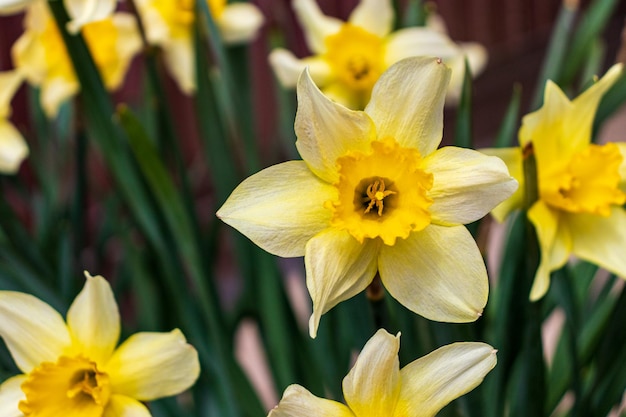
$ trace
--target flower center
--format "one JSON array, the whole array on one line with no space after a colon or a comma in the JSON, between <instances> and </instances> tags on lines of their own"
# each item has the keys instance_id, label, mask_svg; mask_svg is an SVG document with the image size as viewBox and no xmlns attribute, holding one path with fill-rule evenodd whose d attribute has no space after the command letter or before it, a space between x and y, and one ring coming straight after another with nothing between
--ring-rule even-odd
<instances>
[{"instance_id":1,"label":"flower center","mask_svg":"<svg viewBox=\"0 0 626 417\"><path fill-rule=\"evenodd\" d=\"M62 356L56 363L44 362L30 373L21 387L26 399L20 402L18 406L21 412L26 416L49 417L61 415L71 417L101 417L111 394L111 390L108 375L98 370L95 363L82 357L73 358Z\"/></svg>"},{"instance_id":2,"label":"flower center","mask_svg":"<svg viewBox=\"0 0 626 417\"><path fill-rule=\"evenodd\" d=\"M598 145L592 144L582 151L574 155L568 165L558 172L544 177L540 177L540 190L542 199L552 206L573 213L586 213L609 216L612 205L623 205L626 201L626 196L618 187L620 180L619 169L623 159L618 146L612 142L604 145Z\"/></svg>"},{"instance_id":3,"label":"flower center","mask_svg":"<svg viewBox=\"0 0 626 417\"><path fill-rule=\"evenodd\" d=\"M359 90L367 93L366 99L369 99L369 93L377 80L384 70L383 65L384 46L381 38L359 27L346 23L341 28L339 32L325 39L327 51L325 57L339 80L352 90Z\"/></svg>"},{"instance_id":4,"label":"flower center","mask_svg":"<svg viewBox=\"0 0 626 417\"><path fill-rule=\"evenodd\" d=\"M362 152L350 151L336 160L340 176L335 186L338 192L338 200L326 202L325 206L332 211L331 226L347 231L361 243L366 238L381 238L386 245L393 245L398 237L407 238L411 232L421 230L431 223L428 208L433 202L426 194L432 186L433 180L432 174L426 172L421 169L421 157L417 149L400 147L395 140L390 138L372 142L370 152Z\"/></svg>"}]
</instances>

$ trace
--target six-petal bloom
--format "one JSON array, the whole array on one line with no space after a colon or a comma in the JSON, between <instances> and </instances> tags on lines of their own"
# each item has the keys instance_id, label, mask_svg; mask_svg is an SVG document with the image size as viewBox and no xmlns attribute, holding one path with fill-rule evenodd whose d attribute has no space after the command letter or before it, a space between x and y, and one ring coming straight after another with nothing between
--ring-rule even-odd
<instances>
[{"instance_id":1,"label":"six-petal bloom","mask_svg":"<svg viewBox=\"0 0 626 417\"><path fill-rule=\"evenodd\" d=\"M271 52L269 60L279 81L284 87L292 88L296 86L298 78L303 69L308 66L312 78L328 97L353 109L362 109L368 102L372 88L380 75L395 62L411 56L438 56L453 69L451 82L448 91L448 99L453 101L458 98L464 74L464 58L467 57L473 75L479 73L486 63L486 50L477 43L456 44L449 39L441 19L436 16L429 20L427 27L411 27L392 32L394 14L390 0L361 0L346 22L322 14L315 0L292 0L293 7L302 26L308 46L314 55L300 60L286 49L277 49Z\"/></svg>"},{"instance_id":2,"label":"six-petal bloom","mask_svg":"<svg viewBox=\"0 0 626 417\"><path fill-rule=\"evenodd\" d=\"M18 292L0 291L0 334L22 374L9 378L0 387L0 407L7 416L119 417L128 416L149 417L151 412L140 402L177 394L189 388L197 379L200 371L197 353L178 329L168 333L136 333L116 348L120 332L120 317L112 291L107 281L100 276L92 277L86 274L87 282L68 310L66 324L60 314L47 304L33 296Z\"/></svg>"},{"instance_id":3,"label":"six-petal bloom","mask_svg":"<svg viewBox=\"0 0 626 417\"><path fill-rule=\"evenodd\" d=\"M536 159L538 199L528 210L528 217L536 229L541 252L540 262L530 294L532 301L541 298L548 290L551 272L564 266L571 254L596 264L622 277L626 277L626 258L623 253L626 242L626 212L622 206L626 201L626 143L591 144L592 126L596 110L603 95L622 74L622 64L612 66L605 76L571 102L553 81L547 81L542 108L524 117L519 134L520 147L500 149L484 149L485 153L498 156L506 162L513 175L523 184L523 152L533 154ZM503 220L511 210L522 207L525 187L521 186L514 196L497 207L493 212L496 219Z\"/></svg>"},{"instance_id":4,"label":"six-petal bloom","mask_svg":"<svg viewBox=\"0 0 626 417\"><path fill-rule=\"evenodd\" d=\"M327 416L342 417L378 417L382 416L397 417L409 416L416 417L432 417L449 402L477 387L488 373L496 364L496 351L489 345L482 343L456 343L442 347L400 369L398 357L399 345L399 336L394 337L381 328L365 345L355 364L343 381L343 391L346 405L338 402L317 397L299 385L291 385L285 391L279 404L269 413L269 417Z\"/></svg>"},{"instance_id":5,"label":"six-petal bloom","mask_svg":"<svg viewBox=\"0 0 626 417\"><path fill-rule=\"evenodd\" d=\"M137 0L136 5L143 24L148 42L162 48L166 67L177 83L180 89L188 95L196 90L193 42L193 30L195 0ZM264 21L264 17L258 8L251 3L241 2L230 4L225 0L206 0L213 18L225 43L234 44L249 42L255 38Z\"/></svg>"},{"instance_id":6,"label":"six-petal bloom","mask_svg":"<svg viewBox=\"0 0 626 417\"><path fill-rule=\"evenodd\" d=\"M36 1L28 7L25 19L25 31L12 47L12 56L14 65L30 84L41 88L40 99L47 117L55 117L61 103L78 92L80 87L66 48L56 23L49 10L46 2ZM141 49L141 40L136 21L132 15L127 13L115 13L109 18L83 25L81 31L105 85L110 90L116 90L121 84L132 59Z\"/></svg>"},{"instance_id":7,"label":"six-petal bloom","mask_svg":"<svg viewBox=\"0 0 626 417\"><path fill-rule=\"evenodd\" d=\"M373 89L372 98L364 111L353 111L328 99L314 84L306 71L300 79L298 86L298 109L295 122L296 146L304 161L290 161L270 167L250 177L237 187L216 215L268 252L285 257L305 256L307 285L313 301L313 314L310 321L310 334L315 337L321 315L337 304L364 290L378 272L388 292L409 309L433 321L468 322L479 318L487 299L488 283L484 262L471 235L463 225L481 218L515 191L517 184L501 160L472 150L453 147L437 149L442 137L444 98L451 71L438 59L420 57L400 61L383 74Z\"/></svg>"}]
</instances>

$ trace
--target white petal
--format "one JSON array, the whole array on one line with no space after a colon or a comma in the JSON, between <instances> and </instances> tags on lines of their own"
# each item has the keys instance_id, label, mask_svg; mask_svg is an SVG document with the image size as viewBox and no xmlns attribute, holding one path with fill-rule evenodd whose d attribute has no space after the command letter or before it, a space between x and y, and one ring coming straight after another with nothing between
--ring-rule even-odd
<instances>
[{"instance_id":1,"label":"white petal","mask_svg":"<svg viewBox=\"0 0 626 417\"><path fill-rule=\"evenodd\" d=\"M487 50L481 45L477 43L464 43L457 45L458 53L454 56L447 58L443 58L444 63L448 65L452 71L450 83L446 98L446 105L456 105L460 99L465 73L465 59L467 58L470 69L470 73L472 77L476 77L485 68L487 61Z\"/></svg>"},{"instance_id":2,"label":"white petal","mask_svg":"<svg viewBox=\"0 0 626 417\"><path fill-rule=\"evenodd\" d=\"M11 113L10 103L15 93L22 83L24 78L24 76L18 71L10 71L0 72L0 119L9 117Z\"/></svg>"},{"instance_id":3,"label":"white petal","mask_svg":"<svg viewBox=\"0 0 626 417\"><path fill-rule=\"evenodd\" d=\"M567 223L570 228L572 240L572 252L580 258L596 264L614 273L622 278L626 278L626 256L624 256L624 248L626 248L626 211L621 207L612 207L610 216L606 217L588 214L566 215Z\"/></svg>"},{"instance_id":4,"label":"white petal","mask_svg":"<svg viewBox=\"0 0 626 417\"><path fill-rule=\"evenodd\" d=\"M400 375L398 354L399 350L399 335L394 337L383 329L379 329L372 338L368 341L359 355L354 366L343 380L343 390L346 403L354 414L358 416L392 416L400 391Z\"/></svg>"},{"instance_id":5,"label":"white petal","mask_svg":"<svg viewBox=\"0 0 626 417\"><path fill-rule=\"evenodd\" d=\"M272 51L269 55L269 62L277 78L283 87L288 88L295 88L302 73L308 67L310 75L315 84L319 86L323 86L329 81L332 74L330 67L324 59L317 57L312 57L301 59L297 58L292 52L281 48Z\"/></svg>"},{"instance_id":6,"label":"white petal","mask_svg":"<svg viewBox=\"0 0 626 417\"><path fill-rule=\"evenodd\" d=\"M503 161L496 157L485 155L473 150L455 147L444 147L436 151L424 160L423 166L426 171L433 174L433 186L427 195L434 200L429 210L433 217L433 222L445 224L466 224L482 218L501 202L511 196L518 186L517 182L510 176L507 168Z\"/></svg>"},{"instance_id":7,"label":"white petal","mask_svg":"<svg viewBox=\"0 0 626 417\"><path fill-rule=\"evenodd\" d=\"M302 161L290 161L267 168L243 181L234 191L217 213L217 217L238 230L263 249L273 254L284 257L304 256L306 243L319 232L327 228L330 222L331 214L324 206L325 201L336 198L335 188L321 181L313 175Z\"/></svg>"},{"instance_id":8,"label":"white petal","mask_svg":"<svg viewBox=\"0 0 626 417\"><path fill-rule=\"evenodd\" d=\"M123 395L113 394L110 398L107 404L102 417L152 417L147 407L140 402L132 398Z\"/></svg>"},{"instance_id":9,"label":"white petal","mask_svg":"<svg viewBox=\"0 0 626 417\"><path fill-rule=\"evenodd\" d=\"M564 219L559 211L552 209L542 201L537 201L528 211L528 218L534 226L536 231L541 253L540 262L533 283L530 294L530 300L537 300L545 294L549 288L551 272L560 268L567 262L567 259L572 250L568 226L562 224Z\"/></svg>"},{"instance_id":10,"label":"white petal","mask_svg":"<svg viewBox=\"0 0 626 417\"><path fill-rule=\"evenodd\" d=\"M32 0L0 0L0 15L9 15L19 13L31 3L34 1Z\"/></svg>"},{"instance_id":11,"label":"white petal","mask_svg":"<svg viewBox=\"0 0 626 417\"><path fill-rule=\"evenodd\" d=\"M439 348L426 356L416 360L400 370L401 378L401 392L394 416L409 416L432 417L442 408L453 400L470 391L479 385L489 371L495 367L497 361L496 352L491 346L483 343L456 343Z\"/></svg>"},{"instance_id":12,"label":"white petal","mask_svg":"<svg viewBox=\"0 0 626 417\"><path fill-rule=\"evenodd\" d=\"M70 33L77 33L83 25L100 20L103 20L111 15L115 9L117 0L64 0L64 4L72 19L67 25L67 28Z\"/></svg>"},{"instance_id":13,"label":"white petal","mask_svg":"<svg viewBox=\"0 0 626 417\"><path fill-rule=\"evenodd\" d=\"M0 172L11 174L17 172L21 163L29 155L29 150L27 145L19 131L10 123L0 118Z\"/></svg>"},{"instance_id":14,"label":"white petal","mask_svg":"<svg viewBox=\"0 0 626 417\"><path fill-rule=\"evenodd\" d=\"M317 397L304 388L298 385L289 385L286 389L281 400L277 406L269 412L268 417L355 417L353 413L344 405L335 401L325 399Z\"/></svg>"},{"instance_id":15,"label":"white petal","mask_svg":"<svg viewBox=\"0 0 626 417\"><path fill-rule=\"evenodd\" d=\"M348 22L380 37L384 37L391 32L393 24L394 14L390 0L361 0L349 17Z\"/></svg>"},{"instance_id":16,"label":"white petal","mask_svg":"<svg viewBox=\"0 0 626 417\"><path fill-rule=\"evenodd\" d=\"M460 55L460 49L446 35L430 29L422 27L410 27L393 32L387 39L387 48L385 54L385 60L387 67L403 59L418 56L428 56L441 58L445 62L449 59Z\"/></svg>"},{"instance_id":17,"label":"white petal","mask_svg":"<svg viewBox=\"0 0 626 417\"><path fill-rule=\"evenodd\" d=\"M313 53L318 54L324 53L326 48L325 43L325 38L338 32L343 22L338 19L324 15L319 8L315 0L293 0L292 5L298 19L303 28L305 38L309 47Z\"/></svg>"},{"instance_id":18,"label":"white petal","mask_svg":"<svg viewBox=\"0 0 626 417\"><path fill-rule=\"evenodd\" d=\"M310 320L309 327L311 337L315 337L320 319L322 315L340 302L350 298L364 290L371 282L377 270L377 257L380 245L377 240L365 240L362 245L347 232L329 229L313 237L306 246L305 264L306 268L306 283L313 302L313 314Z\"/></svg>"},{"instance_id":19,"label":"white petal","mask_svg":"<svg viewBox=\"0 0 626 417\"><path fill-rule=\"evenodd\" d=\"M414 57L396 63L383 74L374 87L371 99L365 110L374 120L379 138L393 137L401 146L417 148L423 156L427 156L437 148L442 138L443 122L443 107L445 95L450 75L450 71L445 65L435 58Z\"/></svg>"},{"instance_id":20,"label":"white petal","mask_svg":"<svg viewBox=\"0 0 626 417\"><path fill-rule=\"evenodd\" d=\"M520 147L514 147L510 148L490 148L480 149L480 152L500 158L506 165L510 174L518 183L517 189L510 198L505 200L492 210L492 214L497 221L503 222L510 212L523 206L524 192L524 181L523 166L522 151Z\"/></svg>"},{"instance_id":21,"label":"white petal","mask_svg":"<svg viewBox=\"0 0 626 417\"><path fill-rule=\"evenodd\" d=\"M15 362L20 370L27 373L43 362L55 362L58 358L71 344L70 334L60 314L50 306L36 297L24 293L9 291L0 291L0 335L4 340Z\"/></svg>"},{"instance_id":22,"label":"white petal","mask_svg":"<svg viewBox=\"0 0 626 417\"><path fill-rule=\"evenodd\" d=\"M85 272L86 281L84 286L73 302L67 314L67 322L76 348L89 359L100 364L106 362L114 350L120 336L120 317L118 307L109 283L101 276L92 277L89 273Z\"/></svg>"},{"instance_id":23,"label":"white petal","mask_svg":"<svg viewBox=\"0 0 626 417\"><path fill-rule=\"evenodd\" d=\"M60 107L64 102L78 93L80 86L74 75L71 80L63 77L47 78L41 85L41 89L40 98L42 107L47 117L51 118L55 118L57 115Z\"/></svg>"},{"instance_id":24,"label":"white petal","mask_svg":"<svg viewBox=\"0 0 626 417\"><path fill-rule=\"evenodd\" d=\"M222 13L217 20L221 35L226 44L230 44L243 43L252 41L256 36L264 21L263 15L256 5L249 3L233 3L226 6Z\"/></svg>"},{"instance_id":25,"label":"white petal","mask_svg":"<svg viewBox=\"0 0 626 417\"><path fill-rule=\"evenodd\" d=\"M18 375L7 379L0 386L0 416L5 417L23 417L22 412L18 409L18 405L21 400L25 400L25 395L21 388L22 383L27 379L26 375Z\"/></svg>"},{"instance_id":26,"label":"white petal","mask_svg":"<svg viewBox=\"0 0 626 417\"><path fill-rule=\"evenodd\" d=\"M176 329L168 333L138 333L131 336L116 350L111 359L103 369L109 374L112 391L142 401L149 401L159 398L178 394L192 386L198 377L200 370L197 351L187 342L180 330Z\"/></svg>"},{"instance_id":27,"label":"white petal","mask_svg":"<svg viewBox=\"0 0 626 417\"><path fill-rule=\"evenodd\" d=\"M321 178L330 183L336 182L339 177L336 164L336 159L350 151L360 151L365 152L369 150L371 141L375 139L376 133L373 122L367 114L361 111L354 111L332 101L323 94L312 81L307 70L300 77L297 90L298 104L294 127L297 138L296 146L300 154L312 171Z\"/></svg>"},{"instance_id":28,"label":"white petal","mask_svg":"<svg viewBox=\"0 0 626 417\"><path fill-rule=\"evenodd\" d=\"M191 38L171 38L162 44L163 50L163 56L167 70L174 79L182 92L186 94L193 94L196 90L195 57Z\"/></svg>"},{"instance_id":29,"label":"white petal","mask_svg":"<svg viewBox=\"0 0 626 417\"><path fill-rule=\"evenodd\" d=\"M459 322L470 322L476 320L481 314L487 300L488 292L488 283L486 269L481 255L472 236L463 225L450 227L431 225L419 232L414 232L406 239L397 239L395 246L382 246L379 262L379 270L384 286L395 299L412 311L434 321Z\"/></svg>"}]
</instances>

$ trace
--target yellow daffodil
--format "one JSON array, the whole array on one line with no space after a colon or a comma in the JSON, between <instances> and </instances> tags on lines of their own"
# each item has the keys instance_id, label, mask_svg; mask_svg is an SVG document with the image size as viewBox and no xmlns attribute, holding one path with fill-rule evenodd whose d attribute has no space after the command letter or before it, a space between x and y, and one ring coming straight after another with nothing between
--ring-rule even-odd
<instances>
[{"instance_id":1,"label":"yellow daffodil","mask_svg":"<svg viewBox=\"0 0 626 417\"><path fill-rule=\"evenodd\" d=\"M338 402L317 397L299 385L291 385L285 391L279 404L269 413L269 417L331 416L336 417L378 417L382 416L395 417L432 417L448 403L478 386L487 374L497 364L496 351L489 345L482 343L456 343L442 347L400 369L398 357L399 345L399 336L394 337L381 328L365 345L355 364L343 381L342 387L346 405Z\"/></svg>"},{"instance_id":2,"label":"yellow daffodil","mask_svg":"<svg viewBox=\"0 0 626 417\"><path fill-rule=\"evenodd\" d=\"M226 223L236 228L264 250L282 257L305 256L307 285L313 301L313 314L310 321L310 334L314 338L321 315L340 302L364 290L378 272L389 293L409 309L432 320L455 322L474 321L480 316L488 295L488 282L483 260L471 235L463 225L481 218L515 191L517 185L501 160L467 149L448 147L437 149L442 137L444 98L450 75L449 69L437 59L420 57L400 61L383 74L373 89L372 98L365 111L353 111L328 99L315 85L306 71L300 79L297 89L298 107L295 124L298 150L304 161L290 161L270 167L250 177L237 187L217 214Z\"/></svg>"},{"instance_id":3,"label":"yellow daffodil","mask_svg":"<svg viewBox=\"0 0 626 417\"><path fill-rule=\"evenodd\" d=\"M113 12L116 6L117 0L64 0L64 5L72 19L68 24L68 32L76 33L80 30L82 26L88 23L108 18ZM31 4L42 0L0 0L0 15L7 14L12 14L20 12L24 10Z\"/></svg>"},{"instance_id":4,"label":"yellow daffodil","mask_svg":"<svg viewBox=\"0 0 626 417\"><path fill-rule=\"evenodd\" d=\"M22 161L28 156L29 150L22 136L9 120L11 112L10 102L15 92L22 82L22 76L16 71L7 71L0 74L0 172L12 174L17 171Z\"/></svg>"},{"instance_id":5,"label":"yellow daffodil","mask_svg":"<svg viewBox=\"0 0 626 417\"><path fill-rule=\"evenodd\" d=\"M183 92L190 94L196 90L192 27L194 20L194 0L136 0L136 5L143 24L148 42L161 47L163 50L166 67ZM258 8L250 3L239 3L227 4L225 0L207 0L208 6L225 43L230 44L245 43L253 40L264 21L263 16Z\"/></svg>"},{"instance_id":6,"label":"yellow daffodil","mask_svg":"<svg viewBox=\"0 0 626 417\"><path fill-rule=\"evenodd\" d=\"M22 374L7 379L0 387L0 407L3 416L121 417L126 416L149 417L151 412L140 402L177 394L191 387L199 375L199 365L197 353L178 329L168 333L136 333L116 348L120 332L120 319L118 309L108 282L100 276L92 277L86 273L87 282L68 310L66 324L60 314L47 304L32 295L10 291L0 291L0 334Z\"/></svg>"},{"instance_id":7,"label":"yellow daffodil","mask_svg":"<svg viewBox=\"0 0 626 417\"><path fill-rule=\"evenodd\" d=\"M293 0L292 4L297 17L303 28L308 47L314 55L300 60L286 49L277 49L271 52L269 60L279 81L287 88L294 88L303 69L309 67L311 77L328 97L353 109L362 109L368 102L372 88L378 78L388 67L402 59L413 56L438 56L452 68L452 77L448 92L448 100L458 99L464 73L464 57L468 58L472 73L477 74L486 64L486 53L484 48L477 43L456 44L448 38L442 20L434 15L427 27L413 27L391 32L394 18L391 0L361 0L346 22L322 14L315 0Z\"/></svg>"},{"instance_id":8,"label":"yellow daffodil","mask_svg":"<svg viewBox=\"0 0 626 417\"><path fill-rule=\"evenodd\" d=\"M528 217L535 227L541 251L541 259L530 294L532 301L541 298L549 288L550 273L564 266L571 254L594 263L622 277L626 277L626 258L623 253L626 243L626 213L622 207L626 200L626 161L626 143L591 144L592 125L598 104L603 95L622 74L622 65L615 65L597 82L571 102L555 83L548 81L545 90L543 107L524 117L519 134L520 147L503 149L485 149L485 153L501 157L521 184L523 180L523 152L534 154L537 170L538 200L528 209ZM519 190L511 199L504 202L492 212L501 222L512 209L521 208L524 198L522 185Z\"/></svg>"},{"instance_id":9,"label":"yellow daffodil","mask_svg":"<svg viewBox=\"0 0 626 417\"><path fill-rule=\"evenodd\" d=\"M26 78L28 82L41 88L41 100L43 109L50 118L55 116L61 103L78 92L80 86L73 69L71 61L57 26L45 2L36 2L29 6L25 20L25 31L13 46L12 51L14 65ZM136 21L132 15L125 13L117 13L109 18L84 25L81 30L107 89L114 90L121 85L132 58L141 48L141 40Z\"/></svg>"}]
</instances>

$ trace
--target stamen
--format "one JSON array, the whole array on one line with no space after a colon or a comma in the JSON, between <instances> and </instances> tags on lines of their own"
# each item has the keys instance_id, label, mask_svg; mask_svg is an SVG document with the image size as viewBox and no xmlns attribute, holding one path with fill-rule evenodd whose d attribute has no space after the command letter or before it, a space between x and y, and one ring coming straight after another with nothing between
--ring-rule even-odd
<instances>
[{"instance_id":1,"label":"stamen","mask_svg":"<svg viewBox=\"0 0 626 417\"><path fill-rule=\"evenodd\" d=\"M377 209L378 216L382 216L384 205L383 201L385 197L396 193L395 191L389 190L385 190L385 185L384 180L380 179L375 181L367 187L366 194L367 192L367 197L364 198L364 202L369 202L364 212L365 215L370 212L375 205Z\"/></svg>"}]
</instances>

